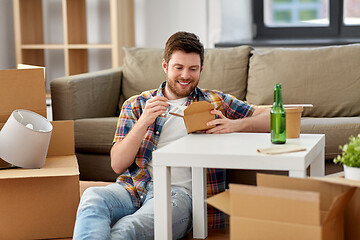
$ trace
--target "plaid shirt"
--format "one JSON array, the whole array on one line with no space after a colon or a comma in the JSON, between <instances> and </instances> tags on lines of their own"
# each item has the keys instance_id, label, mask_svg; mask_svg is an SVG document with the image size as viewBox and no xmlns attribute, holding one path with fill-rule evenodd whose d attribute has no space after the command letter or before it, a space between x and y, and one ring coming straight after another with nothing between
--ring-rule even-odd
<instances>
[{"instance_id":1,"label":"plaid shirt","mask_svg":"<svg viewBox=\"0 0 360 240\"><path fill-rule=\"evenodd\" d=\"M150 125L143 139L139 150L132 165L128 169L128 170L118 177L117 182L123 185L127 189L131 196L134 206L140 207L147 193L146 186L151 179L150 175L145 166L152 160L152 151L156 149L158 143L162 128L165 122L165 116L158 116L154 123ZM212 103L216 108L221 105L220 109L228 119L236 119L250 116L254 113L254 108L230 95L217 91L202 90L197 87L188 98L186 104L187 106L196 101L206 101ZM120 141L125 138L128 133L137 121L145 107L146 101L155 96L163 96L163 92L166 82L163 82L158 89L146 91L136 96L131 97L123 104L117 125L117 129L115 134L114 143ZM207 195L212 196L225 190L225 182L226 178L224 169L208 169L207 174ZM208 212L208 219L209 227L214 228L224 227L224 214L216 209L209 207Z\"/></svg>"}]
</instances>

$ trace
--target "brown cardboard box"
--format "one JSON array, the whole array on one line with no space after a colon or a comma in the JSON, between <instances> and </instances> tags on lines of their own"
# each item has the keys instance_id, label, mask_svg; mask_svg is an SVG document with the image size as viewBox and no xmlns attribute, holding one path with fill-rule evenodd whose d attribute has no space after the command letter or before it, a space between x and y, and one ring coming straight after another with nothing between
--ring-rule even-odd
<instances>
[{"instance_id":1,"label":"brown cardboard box","mask_svg":"<svg viewBox=\"0 0 360 240\"><path fill-rule=\"evenodd\" d=\"M32 111L38 113L46 118L46 94L45 90L44 69L39 68L35 69L28 69L0 70L0 123L5 123L11 114L13 110L18 109L23 109Z\"/></svg>"},{"instance_id":2,"label":"brown cardboard box","mask_svg":"<svg viewBox=\"0 0 360 240\"><path fill-rule=\"evenodd\" d=\"M26 69L0 70L0 130L8 119L12 112L17 109L23 109L35 112L46 118L47 117L46 108L46 95L45 91L44 68L37 68L35 69ZM9 167L11 165L0 159L0 169Z\"/></svg>"},{"instance_id":3,"label":"brown cardboard box","mask_svg":"<svg viewBox=\"0 0 360 240\"><path fill-rule=\"evenodd\" d=\"M184 115L173 114L184 119L185 124L188 133L192 133L193 132L207 130L215 126L207 126L206 123L210 121L215 119L215 115L210 113L210 111L214 109L214 105L208 102L204 101L199 101L201 102L194 102L187 107L184 111Z\"/></svg>"},{"instance_id":4,"label":"brown cardboard box","mask_svg":"<svg viewBox=\"0 0 360 240\"><path fill-rule=\"evenodd\" d=\"M74 130L72 121L52 121L53 129L45 165L39 169L24 169L20 168L0 170L0 239L45 239L71 237L73 232L77 207L79 202L79 172L74 150ZM0 71L0 130L14 109L24 109L36 112L46 117L45 87L43 69L28 69L24 70L8 70ZM21 151L21 145L18 150Z\"/></svg>"},{"instance_id":5,"label":"brown cardboard box","mask_svg":"<svg viewBox=\"0 0 360 240\"><path fill-rule=\"evenodd\" d=\"M251 186L234 184L230 184L230 189L225 192L208 199L208 203L230 215L230 239L319 239L327 240L344 239L344 211L357 188L345 185L326 182L308 178L307 179L293 178L282 176L259 174L257 180L258 186Z\"/></svg>"},{"instance_id":6,"label":"brown cardboard box","mask_svg":"<svg viewBox=\"0 0 360 240\"><path fill-rule=\"evenodd\" d=\"M349 180L344 178L343 172L333 177L315 178L321 181L347 186L351 186L356 187L356 190L345 210L345 227L344 225L345 239L347 240L360 239L360 230L359 226L360 220L360 181Z\"/></svg>"},{"instance_id":7,"label":"brown cardboard box","mask_svg":"<svg viewBox=\"0 0 360 240\"><path fill-rule=\"evenodd\" d=\"M73 121L63 121L61 122L52 122L54 128L51 139L45 166L39 169L16 169L0 170L0 225L2 230L0 232L0 239L45 239L65 237L71 237L75 221L76 212L79 201L79 172L76 158L74 154L74 146Z\"/></svg>"}]
</instances>

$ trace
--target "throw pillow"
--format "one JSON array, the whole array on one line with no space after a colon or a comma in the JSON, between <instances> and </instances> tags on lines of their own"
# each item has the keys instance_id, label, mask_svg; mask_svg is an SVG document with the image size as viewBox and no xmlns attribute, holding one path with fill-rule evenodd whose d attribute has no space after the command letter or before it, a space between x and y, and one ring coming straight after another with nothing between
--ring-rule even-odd
<instances>
[{"instance_id":1,"label":"throw pillow","mask_svg":"<svg viewBox=\"0 0 360 240\"><path fill-rule=\"evenodd\" d=\"M284 104L307 103L313 104L314 108L304 108L303 116L312 117L348 117L360 115L360 95L357 90L360 89L360 44L349 44L351 45L310 48L278 48L263 52L253 50L250 60L248 85L246 98L248 102L259 105L264 104L272 104L273 100L273 88L275 83L281 83L283 100Z\"/></svg>"}]
</instances>

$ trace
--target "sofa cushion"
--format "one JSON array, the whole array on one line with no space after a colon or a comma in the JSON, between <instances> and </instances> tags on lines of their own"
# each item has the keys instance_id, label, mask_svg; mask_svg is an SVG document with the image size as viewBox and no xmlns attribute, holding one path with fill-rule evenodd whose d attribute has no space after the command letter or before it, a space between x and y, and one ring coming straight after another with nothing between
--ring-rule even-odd
<instances>
[{"instance_id":1,"label":"sofa cushion","mask_svg":"<svg viewBox=\"0 0 360 240\"><path fill-rule=\"evenodd\" d=\"M125 100L146 90L154 89L159 87L160 83L166 79L166 76L162 68L163 49L147 48L124 48L125 54L123 68L123 73L122 92L124 99L119 100L121 101Z\"/></svg>"},{"instance_id":2,"label":"sofa cushion","mask_svg":"<svg viewBox=\"0 0 360 240\"><path fill-rule=\"evenodd\" d=\"M240 46L240 47L217 49L206 49L204 63L204 68L200 77L199 87L207 89L219 90L231 94L240 99L244 99L245 95L248 64L250 50L250 46ZM121 105L123 100L147 90L159 87L160 83L167 79L161 65L163 57L163 49L143 48L124 48L125 53L123 73L122 91L124 98L119 101Z\"/></svg>"},{"instance_id":3,"label":"sofa cushion","mask_svg":"<svg viewBox=\"0 0 360 240\"><path fill-rule=\"evenodd\" d=\"M109 117L105 118L97 118L79 119L74 121L75 141L75 152L95 153L104 154L109 154L111 149L113 140L117 125L118 117Z\"/></svg>"},{"instance_id":4,"label":"sofa cushion","mask_svg":"<svg viewBox=\"0 0 360 240\"><path fill-rule=\"evenodd\" d=\"M303 116L320 117L343 117L360 116L360 95L356 89L360 89L360 44L351 44L349 45L312 48L285 49L279 48L263 52L253 51L250 59L249 68L249 75L246 99L251 103L256 104L272 104L273 100L273 87L275 83L282 83L283 103L312 103L314 107L304 109Z\"/></svg>"},{"instance_id":5,"label":"sofa cushion","mask_svg":"<svg viewBox=\"0 0 360 240\"><path fill-rule=\"evenodd\" d=\"M120 94L121 84L121 77L122 67L110 69L62 77L51 81L51 96L53 115L53 120L63 120L87 118L116 116Z\"/></svg>"},{"instance_id":6,"label":"sofa cushion","mask_svg":"<svg viewBox=\"0 0 360 240\"><path fill-rule=\"evenodd\" d=\"M239 99L244 100L246 92L246 84L247 80L249 57L251 48L248 46L238 46L240 47L207 49L205 54L204 67L200 77L199 86L201 88L213 90L218 90L232 95Z\"/></svg>"},{"instance_id":7,"label":"sofa cushion","mask_svg":"<svg viewBox=\"0 0 360 240\"><path fill-rule=\"evenodd\" d=\"M104 181L115 182L119 175L114 172L111 166L111 162L109 154L105 154L83 153L78 153L77 151L76 155L78 162L80 174L80 180L93 181Z\"/></svg>"},{"instance_id":8,"label":"sofa cushion","mask_svg":"<svg viewBox=\"0 0 360 240\"><path fill-rule=\"evenodd\" d=\"M321 134L325 134L325 159L331 160L342 152L339 148L339 145L343 145L348 142L351 135L356 136L360 133L360 117L338 117L336 118L302 118L301 123L301 133Z\"/></svg>"}]
</instances>

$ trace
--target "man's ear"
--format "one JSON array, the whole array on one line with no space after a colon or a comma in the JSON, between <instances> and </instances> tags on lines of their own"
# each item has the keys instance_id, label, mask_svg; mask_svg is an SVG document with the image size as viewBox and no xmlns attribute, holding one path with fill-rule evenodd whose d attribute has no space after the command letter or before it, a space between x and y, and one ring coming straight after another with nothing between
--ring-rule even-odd
<instances>
[{"instance_id":1,"label":"man's ear","mask_svg":"<svg viewBox=\"0 0 360 240\"><path fill-rule=\"evenodd\" d=\"M162 61L162 67L166 75L167 71L167 64L164 58Z\"/></svg>"},{"instance_id":2,"label":"man's ear","mask_svg":"<svg viewBox=\"0 0 360 240\"><path fill-rule=\"evenodd\" d=\"M201 73L203 69L203 65L202 64L200 71Z\"/></svg>"}]
</instances>

